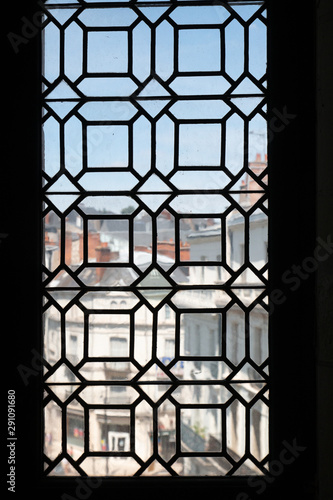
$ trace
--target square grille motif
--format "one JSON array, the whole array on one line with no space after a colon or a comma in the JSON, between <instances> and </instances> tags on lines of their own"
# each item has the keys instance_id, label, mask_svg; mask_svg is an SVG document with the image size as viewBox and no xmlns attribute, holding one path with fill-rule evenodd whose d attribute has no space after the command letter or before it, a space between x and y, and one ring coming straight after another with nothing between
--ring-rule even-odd
<instances>
[{"instance_id":1,"label":"square grille motif","mask_svg":"<svg viewBox=\"0 0 333 500\"><path fill-rule=\"evenodd\" d=\"M266 474L268 461L268 383L267 216L266 25L265 2L153 1L49 1L45 1L45 22L43 26L43 162L44 292L43 315L44 349L44 451L45 475L156 476L230 476Z\"/></svg>"}]
</instances>

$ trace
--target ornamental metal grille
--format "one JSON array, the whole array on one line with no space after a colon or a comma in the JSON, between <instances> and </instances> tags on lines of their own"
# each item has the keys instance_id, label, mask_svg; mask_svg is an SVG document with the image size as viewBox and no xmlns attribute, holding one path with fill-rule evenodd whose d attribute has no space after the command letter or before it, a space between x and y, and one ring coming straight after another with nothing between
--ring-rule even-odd
<instances>
[{"instance_id":1,"label":"ornamental metal grille","mask_svg":"<svg viewBox=\"0 0 333 500\"><path fill-rule=\"evenodd\" d=\"M268 465L268 316L267 293L267 218L266 17L265 2L181 1L57 1L46 1L42 36L43 58L43 163L44 299L43 308L44 359L44 445L45 475L142 476L221 476L266 474Z\"/></svg>"}]
</instances>

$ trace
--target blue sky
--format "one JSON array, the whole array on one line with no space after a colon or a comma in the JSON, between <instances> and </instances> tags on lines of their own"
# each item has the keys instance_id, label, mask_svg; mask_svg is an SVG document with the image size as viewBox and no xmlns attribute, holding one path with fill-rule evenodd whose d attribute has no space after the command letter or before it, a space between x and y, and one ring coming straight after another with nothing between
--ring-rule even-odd
<instances>
[{"instance_id":1,"label":"blue sky","mask_svg":"<svg viewBox=\"0 0 333 500\"><path fill-rule=\"evenodd\" d=\"M219 71L221 66L220 50L221 46L220 32L216 24L225 21L230 15L223 6L190 6L176 8L169 17L179 25L179 70L185 73L171 83L171 89L182 95L217 93L215 101L180 101L171 108L172 115L179 119L222 118L230 108L218 97L230 86L226 79L219 75L185 76L188 71ZM126 29L138 16L129 8L111 9L85 10L78 18L88 26L87 71L95 74L78 85L86 95L115 96L129 96L138 86L124 74L128 71L129 38ZM132 132L125 122L136 114L136 109L129 101L88 103L79 110L84 119L98 121L119 119L119 125L91 125L87 127L87 161L90 168L128 167L129 159L127 144L131 132L134 136L133 164L141 176L150 169L150 122L144 117L137 119ZM207 170L211 166L218 166L221 159L221 124L195 124L188 123L179 126L179 164L184 170L203 165ZM173 68L173 27L165 20L159 24L158 19L167 7L142 8L142 12L151 20L157 20L156 35L156 70L162 79L170 78ZM226 51L225 56L226 71L233 78L238 78L244 70L242 25L234 19L225 30ZM235 174L243 165L243 120L235 113L226 121L226 166ZM82 126L79 118L73 116L65 125L65 164L72 176L78 174L82 167ZM65 70L69 79L73 81L82 73L82 30L75 21L65 29ZM150 31L147 23L141 21L133 31L134 48L133 53L135 62L133 69L136 78L143 82L150 74ZM174 124L170 118L163 116L157 123L157 166L164 175L173 169ZM249 68L256 78L260 78L265 73L266 61L265 25L257 19L249 27ZM60 168L60 129L57 120L51 117L44 125L45 171L52 177ZM51 83L58 77L60 60L58 49L61 32L53 22L44 29L45 76ZM256 153L266 154L265 120L257 114L249 123L249 159L253 160ZM63 85L60 90L55 90L50 96L60 100L50 105L64 114L74 103L65 101L66 97L76 97L72 90ZM163 101L154 101L153 96L163 95L167 103L168 93L152 81L144 95L153 98L149 102L142 103L152 113L157 112ZM81 184L92 189L103 185L103 173L90 174ZM258 9L258 5L249 6L239 5L233 8L246 20ZM234 103L244 110L252 109L261 99L253 97L242 101L234 99ZM53 10L55 19L62 23L73 13L72 9ZM131 185L129 173L119 175L117 184ZM241 91L253 93L257 91L250 81L245 80ZM114 175L104 174L107 184L113 183L117 175L114 171ZM189 23L206 23L206 25L190 30ZM112 76L98 77L102 72L112 73ZM120 27L119 31L109 31L112 26ZM93 30L100 26L100 31Z\"/></svg>"}]
</instances>

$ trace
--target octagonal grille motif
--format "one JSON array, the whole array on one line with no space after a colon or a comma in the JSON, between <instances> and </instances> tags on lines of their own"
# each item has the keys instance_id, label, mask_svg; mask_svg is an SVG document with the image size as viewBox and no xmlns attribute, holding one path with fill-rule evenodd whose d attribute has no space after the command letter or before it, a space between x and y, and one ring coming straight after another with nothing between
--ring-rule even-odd
<instances>
[{"instance_id":1,"label":"octagonal grille motif","mask_svg":"<svg viewBox=\"0 0 333 500\"><path fill-rule=\"evenodd\" d=\"M45 475L140 476L221 476L266 474L268 461L268 383L267 216L266 21L265 2L189 1L47 1L42 33L43 61L43 217L44 239L43 282L44 382L44 445Z\"/></svg>"}]
</instances>

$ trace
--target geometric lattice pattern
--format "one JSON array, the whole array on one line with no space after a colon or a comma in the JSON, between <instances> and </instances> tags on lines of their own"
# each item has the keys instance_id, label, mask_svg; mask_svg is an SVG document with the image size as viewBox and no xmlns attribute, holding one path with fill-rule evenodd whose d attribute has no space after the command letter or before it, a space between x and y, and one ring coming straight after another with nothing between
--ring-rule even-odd
<instances>
[{"instance_id":1,"label":"geometric lattice pattern","mask_svg":"<svg viewBox=\"0 0 333 500\"><path fill-rule=\"evenodd\" d=\"M44 320L44 454L46 475L153 476L222 476L266 474L268 463L268 377L267 220L266 17L265 2L128 2L60 1L47 1L43 31L43 128Z\"/></svg>"}]
</instances>

